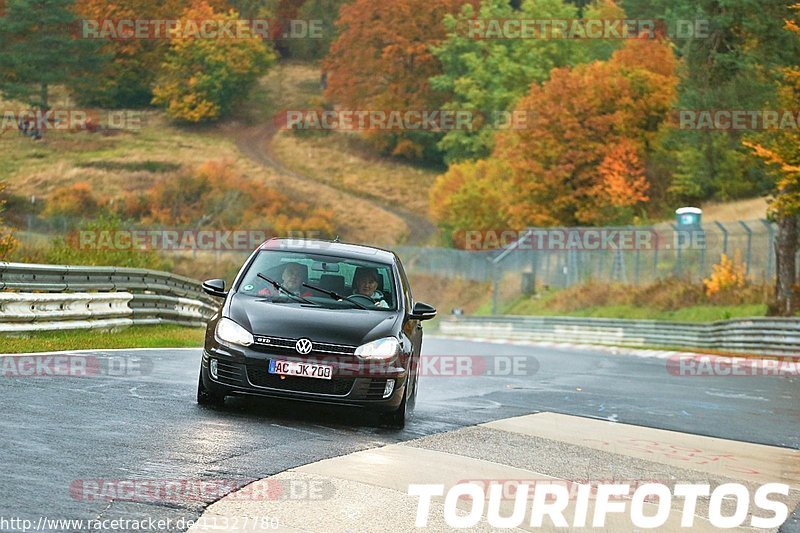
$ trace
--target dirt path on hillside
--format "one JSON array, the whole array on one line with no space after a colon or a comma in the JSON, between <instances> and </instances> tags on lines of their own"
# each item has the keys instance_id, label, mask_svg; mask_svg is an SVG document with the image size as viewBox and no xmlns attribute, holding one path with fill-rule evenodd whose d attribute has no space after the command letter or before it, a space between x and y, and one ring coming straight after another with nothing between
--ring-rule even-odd
<instances>
[{"instance_id":1,"label":"dirt path on hillside","mask_svg":"<svg viewBox=\"0 0 800 533\"><path fill-rule=\"evenodd\" d=\"M231 131L234 141L241 152L258 164L291 179L287 180L286 187L294 193L292 196L303 198L317 198L323 196L335 202L334 209L339 216L346 216L347 210L342 208L355 202L364 203L379 211L401 220L408 230L395 238L396 242L388 244L422 245L427 243L436 230L435 226L421 215L390 204L379 197L348 190L347 191L333 187L310 176L298 173L286 167L275 156L271 148L272 141L277 132L273 123L252 126L239 126ZM351 230L357 230L352 220L338 221L344 227ZM369 220L369 224L381 224L382 217ZM419 194L411 190L408 194ZM332 207L327 204L321 207ZM359 228L368 231L370 228Z\"/></svg>"}]
</instances>

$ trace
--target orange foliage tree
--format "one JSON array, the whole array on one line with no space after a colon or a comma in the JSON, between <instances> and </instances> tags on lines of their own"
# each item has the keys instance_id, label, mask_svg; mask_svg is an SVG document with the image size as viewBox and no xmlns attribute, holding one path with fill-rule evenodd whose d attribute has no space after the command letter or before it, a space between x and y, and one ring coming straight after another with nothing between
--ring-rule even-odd
<instances>
[{"instance_id":1,"label":"orange foliage tree","mask_svg":"<svg viewBox=\"0 0 800 533\"><path fill-rule=\"evenodd\" d=\"M630 222L636 210L649 200L647 161L649 151L675 97L677 79L674 73L676 62L669 44L656 40L631 40L606 61L553 70L548 82L532 84L529 94L518 102L516 112L528 118L525 124L498 134L495 150L488 161L455 166L438 178L431 195L431 212L443 229L482 229L473 216L475 206L456 199L472 197L469 189L482 190L485 204L478 212L492 212L495 218L492 222L518 229L530 226L621 224ZM464 180L458 176L486 176L485 168L495 168L493 182L496 194L485 193L490 183L482 179Z\"/></svg>"},{"instance_id":2,"label":"orange foliage tree","mask_svg":"<svg viewBox=\"0 0 800 533\"><path fill-rule=\"evenodd\" d=\"M629 222L634 207L647 201L646 161L649 149L674 100L677 80L674 73L676 62L669 44L654 40L632 40L607 61L554 70L550 79L541 86L534 84L528 96L519 101L517 109L530 117L527 127L507 132L499 136L494 155L510 165L511 196L506 199L512 226L545 225L604 224Z\"/></svg>"},{"instance_id":3,"label":"orange foliage tree","mask_svg":"<svg viewBox=\"0 0 800 533\"><path fill-rule=\"evenodd\" d=\"M441 73L441 64L431 51L431 46L440 44L446 36L443 22L445 15L457 13L461 6L468 3L477 6L479 0L398 0L391 2L368 0L355 0L350 4L342 6L337 24L339 33L323 63L323 68L329 75L326 96L336 104L350 109L371 110L425 110L440 109L448 95L435 91L430 85L429 78ZM394 155L420 159L436 150L435 145L438 137L428 132L398 132L374 131L367 134L380 148Z\"/></svg>"}]
</instances>

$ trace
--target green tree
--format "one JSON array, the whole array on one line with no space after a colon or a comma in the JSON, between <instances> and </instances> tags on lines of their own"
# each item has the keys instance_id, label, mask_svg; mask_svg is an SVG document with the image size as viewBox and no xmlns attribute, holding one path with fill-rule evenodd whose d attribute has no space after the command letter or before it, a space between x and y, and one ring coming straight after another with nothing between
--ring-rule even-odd
<instances>
[{"instance_id":1,"label":"green tree","mask_svg":"<svg viewBox=\"0 0 800 533\"><path fill-rule=\"evenodd\" d=\"M236 104L245 98L260 76L264 74L276 58L274 51L259 38L201 39L183 36L174 36L170 43L170 49L157 79L153 102L164 106L169 116L178 121L195 123L216 120L228 114ZM208 4L202 3L185 10L183 20L206 20L235 21L239 15L234 11L224 14L215 12Z\"/></svg>"},{"instance_id":2,"label":"green tree","mask_svg":"<svg viewBox=\"0 0 800 533\"><path fill-rule=\"evenodd\" d=\"M678 109L701 110L734 109L763 109L775 105L775 92L772 72L795 59L800 49L783 27L784 22L791 14L787 0L658 0L654 2L628 0L625 4L636 4L634 16L648 15L665 18L668 29L675 33L679 21L702 21L699 29L704 32L692 38L679 34L673 35L682 64ZM743 131L703 131L675 129L665 140L667 164L676 170L672 190L679 199L690 202L711 198L726 199L751 196L768 192L771 186L769 176L742 145Z\"/></svg>"},{"instance_id":3,"label":"green tree","mask_svg":"<svg viewBox=\"0 0 800 533\"><path fill-rule=\"evenodd\" d=\"M439 143L447 163L485 158L493 149L496 130L508 122L508 113L519 99L527 93L532 82L540 83L548 79L552 69L608 58L618 44L612 41L584 41L557 39L482 39L469 35L469 21L476 18L482 20L525 19L574 19L578 17L578 8L561 0L525 0L517 9L506 0L483 0L477 12L470 5L464 6L459 16L445 16L448 38L442 45L434 48L434 53L441 62L443 73L431 79L431 86L452 96L444 108L456 110L470 110L480 118L471 130L461 129L447 132ZM610 2L596 2L585 11L585 18L622 18L624 13Z\"/></svg>"},{"instance_id":4,"label":"green tree","mask_svg":"<svg viewBox=\"0 0 800 533\"><path fill-rule=\"evenodd\" d=\"M337 34L336 31L335 22L339 15L340 7L350 0L306 0L300 8L297 15L298 19L304 23L313 24L313 28L320 35L313 35L288 39L284 41L289 57L306 60L320 60L326 56Z\"/></svg>"},{"instance_id":5,"label":"green tree","mask_svg":"<svg viewBox=\"0 0 800 533\"><path fill-rule=\"evenodd\" d=\"M395 0L391 3L371 0L356 0L343 6L336 24L339 33L323 63L323 67L329 75L325 96L338 106L358 110L440 110L448 95L431 87L429 79L441 73L441 62L431 53L431 47L440 44L447 37L443 21L445 15L457 13L465 3L477 4L479 0ZM436 145L442 134L427 129L403 131L374 130L365 133L365 137L385 153L406 158L440 162L441 155Z\"/></svg>"},{"instance_id":6,"label":"green tree","mask_svg":"<svg viewBox=\"0 0 800 533\"><path fill-rule=\"evenodd\" d=\"M6 16L0 19L0 91L7 98L24 102L39 109L49 109L49 91L52 86L65 84L97 69L103 58L97 54L98 44L92 41L77 39L73 34L76 17L72 10L74 0L10 0L6 8Z\"/></svg>"}]
</instances>

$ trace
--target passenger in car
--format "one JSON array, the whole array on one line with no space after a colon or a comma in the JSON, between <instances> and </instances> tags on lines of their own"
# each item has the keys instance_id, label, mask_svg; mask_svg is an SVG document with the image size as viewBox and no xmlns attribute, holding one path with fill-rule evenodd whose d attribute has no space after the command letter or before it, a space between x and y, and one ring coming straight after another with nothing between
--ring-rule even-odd
<instances>
[{"instance_id":1,"label":"passenger in car","mask_svg":"<svg viewBox=\"0 0 800 533\"><path fill-rule=\"evenodd\" d=\"M378 290L379 282L379 274L375 268L365 267L359 267L356 271L353 280L353 294L357 294L366 296L372 299L376 307L383 308L389 308L388 304L384 299L384 295Z\"/></svg>"},{"instance_id":2,"label":"passenger in car","mask_svg":"<svg viewBox=\"0 0 800 533\"><path fill-rule=\"evenodd\" d=\"M313 296L313 292L301 285L306 282L308 278L308 270L305 265L298 263L287 263L283 271L281 279L281 284L285 289L293 294L303 297ZM264 296L275 295L279 293L274 287L270 286L260 290L258 294Z\"/></svg>"}]
</instances>

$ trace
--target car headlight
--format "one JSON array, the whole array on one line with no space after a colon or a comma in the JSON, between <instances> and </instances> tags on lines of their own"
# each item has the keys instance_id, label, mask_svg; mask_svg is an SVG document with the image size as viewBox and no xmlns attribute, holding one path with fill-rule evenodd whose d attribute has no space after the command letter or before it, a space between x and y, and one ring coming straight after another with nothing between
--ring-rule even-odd
<instances>
[{"instance_id":1,"label":"car headlight","mask_svg":"<svg viewBox=\"0 0 800 533\"><path fill-rule=\"evenodd\" d=\"M216 333L217 337L221 340L228 343L244 346L251 346L254 342L253 335L243 327L228 318L223 318L217 323Z\"/></svg>"},{"instance_id":2,"label":"car headlight","mask_svg":"<svg viewBox=\"0 0 800 533\"><path fill-rule=\"evenodd\" d=\"M355 355L363 359L367 359L388 361L396 357L400 352L400 343L395 337L387 337L360 346L355 350Z\"/></svg>"}]
</instances>

